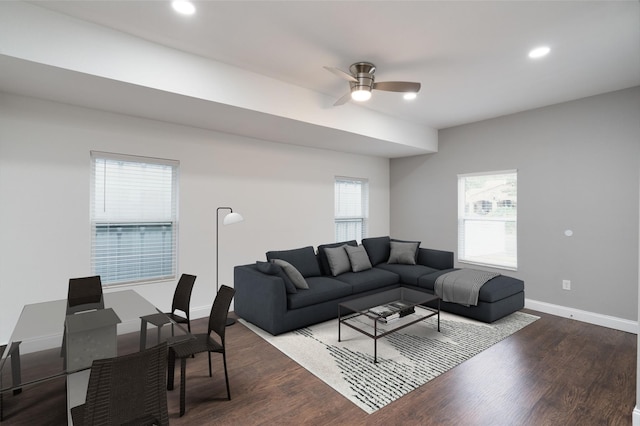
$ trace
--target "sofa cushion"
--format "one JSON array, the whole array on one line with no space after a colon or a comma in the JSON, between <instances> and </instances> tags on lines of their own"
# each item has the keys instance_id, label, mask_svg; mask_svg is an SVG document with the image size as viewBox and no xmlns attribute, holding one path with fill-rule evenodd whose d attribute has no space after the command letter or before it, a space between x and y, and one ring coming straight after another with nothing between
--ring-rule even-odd
<instances>
[{"instance_id":1,"label":"sofa cushion","mask_svg":"<svg viewBox=\"0 0 640 426\"><path fill-rule=\"evenodd\" d=\"M440 270L448 269L453 268L454 263L453 258L453 252L431 249L419 248L418 253L418 264L428 266Z\"/></svg>"},{"instance_id":2,"label":"sofa cushion","mask_svg":"<svg viewBox=\"0 0 640 426\"><path fill-rule=\"evenodd\" d=\"M303 289L308 289L308 285L302 274L292 265L288 262L281 259L273 259L272 262L277 265L281 267L285 273L293 283L296 288Z\"/></svg>"},{"instance_id":3,"label":"sofa cushion","mask_svg":"<svg viewBox=\"0 0 640 426\"><path fill-rule=\"evenodd\" d=\"M312 277L306 279L310 289L304 291L300 291L294 294L287 295L289 309L298 309L351 295L352 293L352 286L333 278L324 276Z\"/></svg>"},{"instance_id":4,"label":"sofa cushion","mask_svg":"<svg viewBox=\"0 0 640 426\"><path fill-rule=\"evenodd\" d=\"M396 284L399 282L399 276L392 272L377 268L373 268L368 270L359 272L348 272L336 277L336 279L352 285L354 294L385 287L386 286Z\"/></svg>"},{"instance_id":5,"label":"sofa cushion","mask_svg":"<svg viewBox=\"0 0 640 426\"><path fill-rule=\"evenodd\" d=\"M415 286L418 286L418 279L422 276L438 271L436 269L421 265L393 264L383 264L378 265L375 267L393 272L399 275L402 283Z\"/></svg>"},{"instance_id":6,"label":"sofa cushion","mask_svg":"<svg viewBox=\"0 0 640 426\"><path fill-rule=\"evenodd\" d=\"M333 248L338 247L343 245L356 246L358 241L354 240L347 241L320 245L317 247L318 257L317 255L320 265L322 275L332 275L330 267L325 251L326 248Z\"/></svg>"},{"instance_id":7,"label":"sofa cushion","mask_svg":"<svg viewBox=\"0 0 640 426\"><path fill-rule=\"evenodd\" d=\"M356 247L349 246L345 246L345 250L349 258L350 263L352 272L359 272L367 270L372 268L372 266L368 256L365 248L361 245Z\"/></svg>"},{"instance_id":8,"label":"sofa cushion","mask_svg":"<svg viewBox=\"0 0 640 426\"><path fill-rule=\"evenodd\" d=\"M478 299L480 301L490 303L496 302L518 293L524 291L524 281L504 275L500 275L488 281L480 288ZM433 293L436 279L444 273L456 270L458 268L453 268L421 276L418 280L418 286L428 290Z\"/></svg>"},{"instance_id":9,"label":"sofa cushion","mask_svg":"<svg viewBox=\"0 0 640 426\"><path fill-rule=\"evenodd\" d=\"M350 262L349 257L345 249L346 244L338 247L327 247L323 250L329 264L330 270L332 276L336 276L351 270L351 266Z\"/></svg>"},{"instance_id":10,"label":"sofa cushion","mask_svg":"<svg viewBox=\"0 0 640 426\"><path fill-rule=\"evenodd\" d=\"M284 282L287 293L296 293L297 291L296 287L287 274L283 271L282 267L274 263L257 261L256 264L256 268L261 272L270 275L274 275L280 277Z\"/></svg>"},{"instance_id":11,"label":"sofa cushion","mask_svg":"<svg viewBox=\"0 0 640 426\"><path fill-rule=\"evenodd\" d=\"M362 240L362 244L366 250L371 263L374 266L383 262L387 262L389 258L390 252L390 237L384 237L366 238Z\"/></svg>"},{"instance_id":12,"label":"sofa cushion","mask_svg":"<svg viewBox=\"0 0 640 426\"><path fill-rule=\"evenodd\" d=\"M416 264L419 242L403 242L395 240L390 240L390 255L387 263L392 264L399 264L414 265Z\"/></svg>"},{"instance_id":13,"label":"sofa cushion","mask_svg":"<svg viewBox=\"0 0 640 426\"><path fill-rule=\"evenodd\" d=\"M315 276L320 276L321 274L315 252L312 246L308 246L303 248L281 251L270 251L266 253L267 260L270 261L274 259L281 259L293 265L305 278Z\"/></svg>"}]
</instances>

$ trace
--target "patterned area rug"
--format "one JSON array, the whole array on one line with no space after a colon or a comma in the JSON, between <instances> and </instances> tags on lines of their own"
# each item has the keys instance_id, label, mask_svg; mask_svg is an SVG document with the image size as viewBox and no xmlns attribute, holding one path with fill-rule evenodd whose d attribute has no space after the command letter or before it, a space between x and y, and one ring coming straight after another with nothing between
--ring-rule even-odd
<instances>
[{"instance_id":1,"label":"patterned area rug","mask_svg":"<svg viewBox=\"0 0 640 426\"><path fill-rule=\"evenodd\" d=\"M378 364L373 364L374 340L348 327L342 326L342 342L337 341L338 331L337 319L277 336L272 335L245 321L239 320L246 326L369 414L374 412L532 323L540 318L529 314L517 312L491 324L487 324L442 312L441 317L441 332L437 332L437 317L431 317L378 340L377 356Z\"/></svg>"}]
</instances>

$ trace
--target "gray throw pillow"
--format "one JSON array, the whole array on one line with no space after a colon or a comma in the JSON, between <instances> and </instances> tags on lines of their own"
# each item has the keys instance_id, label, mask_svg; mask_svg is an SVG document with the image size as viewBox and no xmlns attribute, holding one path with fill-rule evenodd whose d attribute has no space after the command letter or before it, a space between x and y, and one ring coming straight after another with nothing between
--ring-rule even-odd
<instances>
[{"instance_id":1,"label":"gray throw pillow","mask_svg":"<svg viewBox=\"0 0 640 426\"><path fill-rule=\"evenodd\" d=\"M348 272L351 270L350 260L345 250L346 244L341 246L332 248L325 248L324 251L327 258L330 269L333 276L337 276L343 273Z\"/></svg>"},{"instance_id":2,"label":"gray throw pillow","mask_svg":"<svg viewBox=\"0 0 640 426\"><path fill-rule=\"evenodd\" d=\"M359 247L345 246L345 247L351 266L353 272L358 272L370 269L372 268L372 266L366 250L363 245L357 246Z\"/></svg>"},{"instance_id":3,"label":"gray throw pillow","mask_svg":"<svg viewBox=\"0 0 640 426\"><path fill-rule=\"evenodd\" d=\"M417 242L404 242L390 241L390 255L389 259L387 263L392 264L403 264L416 265L416 253L418 249L419 243Z\"/></svg>"},{"instance_id":4,"label":"gray throw pillow","mask_svg":"<svg viewBox=\"0 0 640 426\"><path fill-rule=\"evenodd\" d=\"M288 294L298 293L294 284L288 276L280 266L270 262L266 262L256 261L256 268L261 272L270 275L274 275L280 277L283 281L285 285L286 291Z\"/></svg>"},{"instance_id":5,"label":"gray throw pillow","mask_svg":"<svg viewBox=\"0 0 640 426\"><path fill-rule=\"evenodd\" d=\"M293 283L297 289L308 289L309 287L306 281L300 272L292 265L290 263L280 259L273 259L272 262L279 266L283 269L285 273Z\"/></svg>"}]
</instances>

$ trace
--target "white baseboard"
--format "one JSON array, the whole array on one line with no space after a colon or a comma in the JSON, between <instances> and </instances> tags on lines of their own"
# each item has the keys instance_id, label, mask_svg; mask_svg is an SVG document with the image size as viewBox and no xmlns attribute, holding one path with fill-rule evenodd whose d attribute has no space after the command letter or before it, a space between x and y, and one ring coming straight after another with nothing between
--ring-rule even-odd
<instances>
[{"instance_id":1,"label":"white baseboard","mask_svg":"<svg viewBox=\"0 0 640 426\"><path fill-rule=\"evenodd\" d=\"M632 416L632 426L640 426L640 407L639 407L636 405L633 411Z\"/></svg>"},{"instance_id":2,"label":"white baseboard","mask_svg":"<svg viewBox=\"0 0 640 426\"><path fill-rule=\"evenodd\" d=\"M581 310L529 299L525 299L525 308L534 310L554 315L572 319L618 330L634 334L638 334L638 322L601 314Z\"/></svg>"}]
</instances>

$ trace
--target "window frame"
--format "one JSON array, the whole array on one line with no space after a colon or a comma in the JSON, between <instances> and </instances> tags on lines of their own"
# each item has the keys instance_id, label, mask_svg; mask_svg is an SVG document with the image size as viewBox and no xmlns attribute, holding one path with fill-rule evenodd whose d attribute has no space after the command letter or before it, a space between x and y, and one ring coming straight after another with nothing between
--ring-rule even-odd
<instances>
[{"instance_id":1,"label":"window frame","mask_svg":"<svg viewBox=\"0 0 640 426\"><path fill-rule=\"evenodd\" d=\"M334 237L336 242L355 240L360 243L363 238L367 238L368 234L369 208L369 180L365 178L359 178L343 176L335 176L334 181ZM340 183L356 183L360 185L361 189L360 205L361 215L339 215L339 198L338 187ZM338 224L349 224L347 223L360 224L360 236L352 235L347 231L344 238L339 237Z\"/></svg>"},{"instance_id":2,"label":"window frame","mask_svg":"<svg viewBox=\"0 0 640 426\"><path fill-rule=\"evenodd\" d=\"M90 151L90 268L92 274L101 275L102 287L110 287L135 284L143 284L177 279L178 263L178 201L179 161L166 159L96 151ZM143 209L123 219L121 212L113 213L106 213L107 195L107 163L131 163L133 171L138 166L143 177L145 166L152 166L157 170L170 168L171 173L162 172L157 180L164 180L164 187L171 185L171 195L161 189L154 195L165 200L160 201L162 208L150 210L143 207L149 203L145 198L151 189L138 186L127 196L137 195L140 199L129 204L125 203L117 205L129 207L134 206ZM123 254L119 260L109 260L107 266L100 260L105 247L109 253L105 258L112 258L112 253L120 251L120 244L118 249L114 249L112 243L104 240L112 239L116 236L119 245L123 234L127 236L129 244L122 244L130 251L140 250L136 254L140 261L126 262ZM130 243L137 233L144 242ZM170 232L170 242L164 242L166 232ZM99 178L95 175L101 169L105 175ZM99 206L104 209L102 214L96 213ZM127 174L126 179L134 179L135 175ZM101 181L104 186L100 191L97 187ZM122 271L128 270L138 271L128 274ZM117 191L123 191L123 186L118 186ZM98 166L98 162L103 162L102 167ZM169 256L169 264L164 260ZM102 200L97 200L101 194ZM164 230L169 225L169 231ZM107 231L99 233L100 229ZM113 180L115 175L110 175Z\"/></svg>"},{"instance_id":3,"label":"window frame","mask_svg":"<svg viewBox=\"0 0 640 426\"><path fill-rule=\"evenodd\" d=\"M518 271L518 258L517 191L518 169L458 174L458 213L457 217L458 247L458 262L463 263L513 271ZM515 195L510 200L468 200L469 195L465 189L466 179L484 177L482 178L508 179L512 174L515 181ZM488 254L472 256L467 251L467 246L474 246L468 239L467 226L473 222L485 228L484 232L492 233L499 232L504 237L496 239L503 245L502 254L492 256ZM494 210L494 204L497 209L512 209L513 215L504 214L500 216L487 216ZM473 205L473 211L467 207ZM496 226L501 223L505 226ZM480 226L475 229L480 230Z\"/></svg>"}]
</instances>

